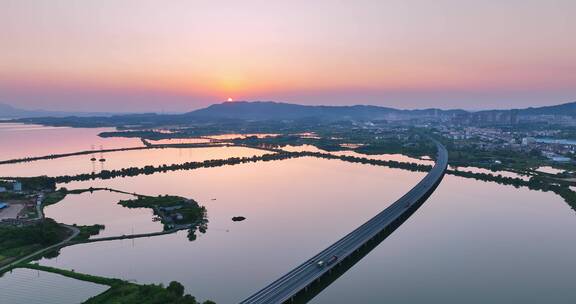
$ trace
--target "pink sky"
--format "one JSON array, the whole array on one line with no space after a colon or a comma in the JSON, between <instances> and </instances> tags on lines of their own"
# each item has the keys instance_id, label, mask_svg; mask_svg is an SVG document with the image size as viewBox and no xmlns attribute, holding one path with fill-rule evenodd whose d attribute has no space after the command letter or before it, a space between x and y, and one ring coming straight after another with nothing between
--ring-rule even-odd
<instances>
[{"instance_id":1,"label":"pink sky","mask_svg":"<svg viewBox=\"0 0 576 304\"><path fill-rule=\"evenodd\" d=\"M231 97L237 100L272 100L308 104L374 104L404 108L431 107L478 109L495 107L502 108L554 104L576 100L576 28L576 1L526 0L484 1L426 0L350 1L142 1L88 0L84 1L0 0L0 102L22 107L66 110L179 111L193 109Z\"/></svg>"}]
</instances>

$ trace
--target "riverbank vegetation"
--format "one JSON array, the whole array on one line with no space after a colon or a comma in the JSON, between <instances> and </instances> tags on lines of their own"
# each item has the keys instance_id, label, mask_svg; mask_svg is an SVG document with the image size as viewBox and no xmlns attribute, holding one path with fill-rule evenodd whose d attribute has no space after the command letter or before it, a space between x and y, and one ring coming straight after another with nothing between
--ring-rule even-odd
<instances>
[{"instance_id":1,"label":"riverbank vegetation","mask_svg":"<svg viewBox=\"0 0 576 304\"><path fill-rule=\"evenodd\" d=\"M70 236L72 232L71 229L64 226L50 218L46 218L38 221L21 226L5 225L0 225L0 266L5 265L17 259L31 254L42 249L61 242ZM89 225L83 226L73 225L73 227L79 230L79 234L73 239L76 241L83 241L88 239L92 236L98 234L104 229L104 225ZM47 256L54 256L58 255L58 250L46 253Z\"/></svg>"},{"instance_id":2,"label":"riverbank vegetation","mask_svg":"<svg viewBox=\"0 0 576 304\"><path fill-rule=\"evenodd\" d=\"M47 193L44 198L42 202L43 206L47 206L55 204L59 202L65 198L69 192L64 188L59 189L59 190Z\"/></svg>"},{"instance_id":3,"label":"riverbank vegetation","mask_svg":"<svg viewBox=\"0 0 576 304\"><path fill-rule=\"evenodd\" d=\"M62 226L51 219L47 218L26 226L18 227L6 225L0 225L0 265L6 264L20 257L25 256L43 248L60 242L70 235L70 230Z\"/></svg>"},{"instance_id":4,"label":"riverbank vegetation","mask_svg":"<svg viewBox=\"0 0 576 304\"><path fill-rule=\"evenodd\" d=\"M192 170L200 168L206 168L217 167L263 161L273 161L304 157L313 157L329 159L338 159L351 162L376 165L415 171L428 171L433 166L411 163L394 161L370 159L366 158L351 156L343 156L317 152L287 152L285 151L272 154L265 154L260 156L246 157L234 157L226 159L208 160L201 162L189 162L178 164L156 166L134 167L126 168L115 170L104 170L98 173L90 173L68 176L70 175L54 177L55 181L59 183L68 183L74 181L83 181L97 179L109 179L119 177L137 176L142 174L148 175L160 172L165 172L183 170Z\"/></svg>"},{"instance_id":5,"label":"riverbank vegetation","mask_svg":"<svg viewBox=\"0 0 576 304\"><path fill-rule=\"evenodd\" d=\"M100 224L78 226L77 224L72 225L80 230L79 234L71 241L83 241L87 240L92 236L98 235L101 231L105 229L105 226Z\"/></svg>"},{"instance_id":6,"label":"riverbank vegetation","mask_svg":"<svg viewBox=\"0 0 576 304\"><path fill-rule=\"evenodd\" d=\"M505 177L501 175L495 175L483 173L477 173L454 170L448 170L447 174L489 182L494 182L500 184L513 186L517 188L522 187L526 187L532 190L544 191L545 192L551 191L562 197L565 201L572 209L576 210L576 193L570 189L570 183L553 180L539 176L534 176L527 180L519 178Z\"/></svg>"},{"instance_id":7,"label":"riverbank vegetation","mask_svg":"<svg viewBox=\"0 0 576 304\"><path fill-rule=\"evenodd\" d=\"M54 159L61 158L84 155L89 155L95 153L104 153L125 151L129 151L151 149L161 148L163 147L149 146L144 146L140 147L132 147L111 149L91 150L87 150L69 153L53 154L35 157L30 157L20 158L5 160L0 161L0 165L7 164L11 164L44 160Z\"/></svg>"},{"instance_id":8,"label":"riverbank vegetation","mask_svg":"<svg viewBox=\"0 0 576 304\"><path fill-rule=\"evenodd\" d=\"M71 278L92 283L110 286L110 288L104 292L85 301L84 304L99 304L110 303L133 304L162 304L166 303L181 304L216 304L211 301L199 302L193 296L184 293L184 286L176 281L171 281L167 287L161 285L151 284L141 285L128 282L123 280L96 276L35 264L26 264L21 267L49 272L62 275Z\"/></svg>"},{"instance_id":9,"label":"riverbank vegetation","mask_svg":"<svg viewBox=\"0 0 576 304\"><path fill-rule=\"evenodd\" d=\"M65 187L61 187L61 188L55 191L50 192L46 193L46 194L42 202L43 207L55 204L63 200L67 195L74 194L81 194L85 192L92 192L101 190L116 191L112 189L97 188L93 188L79 189L69 190Z\"/></svg>"},{"instance_id":10,"label":"riverbank vegetation","mask_svg":"<svg viewBox=\"0 0 576 304\"><path fill-rule=\"evenodd\" d=\"M189 162L178 164L154 166L136 167L124 168L116 170L103 170L98 173L89 173L70 176L70 175L54 177L54 180L59 183L67 183L73 181L83 181L97 179L108 179L118 177L136 176L143 174L147 175L159 172L164 172L182 170L190 170L202 168L218 167L228 165L233 165L252 162L263 161L268 161L298 157L296 154L288 152L281 154L265 154L261 156L247 157L234 157L226 159L208 160L200 162Z\"/></svg>"},{"instance_id":11,"label":"riverbank vegetation","mask_svg":"<svg viewBox=\"0 0 576 304\"><path fill-rule=\"evenodd\" d=\"M449 152L449 161L451 166L472 166L490 169L516 171L525 171L531 168L545 164L545 159L536 151L529 153L521 153L514 151L501 150L493 151L486 151L464 147L458 147L449 141L444 140L447 144L447 148Z\"/></svg>"},{"instance_id":12,"label":"riverbank vegetation","mask_svg":"<svg viewBox=\"0 0 576 304\"><path fill-rule=\"evenodd\" d=\"M119 201L119 204L128 208L151 208L155 214L165 226L165 229L170 229L174 228L174 225L179 225L197 223L206 217L206 209L204 206L200 206L196 201L177 196L163 195L154 197L152 196L139 196L135 199L123 200Z\"/></svg>"},{"instance_id":13,"label":"riverbank vegetation","mask_svg":"<svg viewBox=\"0 0 576 304\"><path fill-rule=\"evenodd\" d=\"M425 136L431 136L435 137L444 143L448 149L450 165L457 166L474 166L491 170L495 174L476 173L454 170L450 170L448 174L520 187L527 187L534 190L553 191L563 197L572 207L576 207L576 194L568 188L571 184L569 179L564 180L559 177L544 173L535 173L531 168L542 164L541 156L534 154L521 155L509 152L489 153L478 150L463 149L456 146L454 142L445 138L440 138L425 130L407 128L398 135L387 134L375 136L360 130L319 130L312 136L304 136L296 134L282 134L272 137L261 137L253 136L244 138L229 140L232 144L250 147L261 148L281 147L285 145L293 145L310 144L327 151L336 150L352 150L362 154L400 153L416 157L435 155L435 147ZM337 159L349 162L382 166L407 170L424 172L430 170L431 166L411 163L379 160L350 156L337 156L329 153L311 152L291 152L276 150L276 153L259 156L241 158L235 157L225 159L156 166L134 167L112 170L104 170L98 173L81 174L72 176L60 176L53 178L53 183L65 183L73 181L80 181L142 175L179 170L189 170L262 161L271 161L302 157L315 157L327 159ZM530 180L525 180L518 178L503 177L498 175L498 170L505 170L523 175L531 176ZM162 133L161 135L155 133L146 135L152 137L173 138L173 134ZM343 148L341 143L362 143L357 148ZM112 136L118 134L107 134Z\"/></svg>"},{"instance_id":14,"label":"riverbank vegetation","mask_svg":"<svg viewBox=\"0 0 576 304\"><path fill-rule=\"evenodd\" d=\"M379 154L403 154L412 157L419 158L425 156L431 156L435 155L436 151L435 145L426 138L422 136L420 130L413 128L403 128L390 133L380 134L376 134L369 130L362 129L358 130L353 124L349 124L345 129L341 122L334 128L321 128L317 129L312 133L307 132L303 134L281 134L271 137L259 137L253 136L231 140L234 144L256 147L272 147L280 149L285 146L289 145L294 146L307 145L311 145L328 152L343 151L349 150L362 154L372 155Z\"/></svg>"},{"instance_id":15,"label":"riverbank vegetation","mask_svg":"<svg viewBox=\"0 0 576 304\"><path fill-rule=\"evenodd\" d=\"M19 177L15 179L22 183L22 188L24 192L40 191L49 190L56 190L56 183L53 178L46 176L38 176L36 177Z\"/></svg>"},{"instance_id":16,"label":"riverbank vegetation","mask_svg":"<svg viewBox=\"0 0 576 304\"><path fill-rule=\"evenodd\" d=\"M276 153L243 158L235 157L217 160L209 160L201 162L188 162L180 164L124 168L117 170L104 170L98 173L82 174L71 176L61 176L53 178L50 184L99 179L108 179L118 177L135 176L143 174L147 175L155 173L182 170L191 170L199 168L205 168L239 164L262 161L271 161L302 157L314 157L328 159L337 159L348 162L381 166L421 172L428 172L432 166L412 163L370 159L361 157L336 155L319 152L292 152L282 151ZM571 183L545 173L535 175L532 171L530 180L524 180L520 178L503 177L497 174L498 169L493 167L489 167L495 174L477 173L449 169L448 174L507 185L518 187L527 187L533 190L552 191L563 197L570 206L576 209L576 194L569 187ZM423 154L430 154L429 147L422 146L419 148ZM255 144L253 141L261 139L249 137L246 143ZM510 169L509 171L521 174L528 172ZM470 164L459 162L464 158L456 158L456 164ZM275 140L279 137L270 137L263 140ZM462 152L448 152L452 155ZM42 180L46 183L47 178L43 176ZM520 159L517 163L524 163Z\"/></svg>"},{"instance_id":17,"label":"riverbank vegetation","mask_svg":"<svg viewBox=\"0 0 576 304\"><path fill-rule=\"evenodd\" d=\"M19 193L11 192L5 191L7 192L0 192L0 200L4 201L7 200L22 200L26 198L26 197L23 193Z\"/></svg>"}]
</instances>

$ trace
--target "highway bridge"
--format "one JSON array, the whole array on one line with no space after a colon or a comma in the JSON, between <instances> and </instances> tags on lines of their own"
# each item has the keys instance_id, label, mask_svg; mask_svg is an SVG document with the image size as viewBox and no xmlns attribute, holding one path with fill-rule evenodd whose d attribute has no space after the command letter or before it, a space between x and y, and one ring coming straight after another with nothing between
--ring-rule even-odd
<instances>
[{"instance_id":1,"label":"highway bridge","mask_svg":"<svg viewBox=\"0 0 576 304\"><path fill-rule=\"evenodd\" d=\"M282 303L289 302L297 297L301 293L305 293L313 284L319 282L324 276L329 276L332 271L339 268L340 264L345 264L347 259L354 259L355 253L362 251L364 246L369 247L369 243L388 231L390 233L406 220L415 210L419 208L435 189L441 181L447 168L448 160L448 153L444 146L435 141L438 150L435 164L432 169L418 184L387 208L359 227L332 245L240 303L242 304L271 303Z\"/></svg>"}]
</instances>

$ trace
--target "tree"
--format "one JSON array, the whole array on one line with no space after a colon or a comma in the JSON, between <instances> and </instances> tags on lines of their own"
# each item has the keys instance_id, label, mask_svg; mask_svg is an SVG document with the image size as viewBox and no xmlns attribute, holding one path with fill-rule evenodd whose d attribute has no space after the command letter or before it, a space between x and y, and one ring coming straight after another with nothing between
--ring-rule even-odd
<instances>
[{"instance_id":1,"label":"tree","mask_svg":"<svg viewBox=\"0 0 576 304\"><path fill-rule=\"evenodd\" d=\"M184 286L180 283L176 281L172 281L172 283L171 281L166 289L170 292L180 297L182 297L184 294Z\"/></svg>"}]
</instances>

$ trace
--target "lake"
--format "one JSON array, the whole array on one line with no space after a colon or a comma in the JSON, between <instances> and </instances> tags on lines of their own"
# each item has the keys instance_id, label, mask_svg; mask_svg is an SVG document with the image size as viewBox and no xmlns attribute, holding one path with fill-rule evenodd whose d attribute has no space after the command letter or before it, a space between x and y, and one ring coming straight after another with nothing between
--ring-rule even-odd
<instances>
[{"instance_id":1,"label":"lake","mask_svg":"<svg viewBox=\"0 0 576 304\"><path fill-rule=\"evenodd\" d=\"M220 303L233 303L250 294L343 236L397 199L425 174L371 166L362 166L335 160L301 158L288 160L174 172L100 181L78 182L62 185L72 189L92 186L113 188L150 195L171 194L192 198L208 208L208 230L195 241L189 242L184 231L177 234L153 238L80 245L64 248L58 258L42 260L42 264L105 276L118 277L147 283L177 280L187 286L187 291L201 299L212 299ZM246 221L234 222L230 219L235 216L246 216Z\"/></svg>"},{"instance_id":2,"label":"lake","mask_svg":"<svg viewBox=\"0 0 576 304\"><path fill-rule=\"evenodd\" d=\"M242 147L223 147L209 147L189 149L171 148L136 150L122 151L103 153L104 162L96 161L91 161L92 155L80 155L54 159L48 159L29 162L6 164L0 164L0 168L1 176L30 176L47 175L51 176L74 175L84 173L99 172L103 170L112 170L130 167L158 166L164 164L179 164L187 162L195 162L213 159L223 159L233 157L247 157L266 154L271 152ZM99 159L101 154L95 154L95 158Z\"/></svg>"},{"instance_id":3,"label":"lake","mask_svg":"<svg viewBox=\"0 0 576 304\"><path fill-rule=\"evenodd\" d=\"M409 220L354 267L311 302L314 303L433 303L575 303L576 296L573 292L573 282L576 278L576 264L572 261L576 253L575 212L556 195L450 176L446 176L439 188L431 197Z\"/></svg>"},{"instance_id":4,"label":"lake","mask_svg":"<svg viewBox=\"0 0 576 304\"><path fill-rule=\"evenodd\" d=\"M111 128L82 128L50 127L17 123L0 123L0 143L2 143L2 148L0 156L0 160L4 160L35 156L42 156L50 154L56 154L90 150L93 146L98 150L101 145L106 149L121 148L139 146L143 146L142 142L137 138L102 138L97 135L102 132L115 131Z\"/></svg>"},{"instance_id":5,"label":"lake","mask_svg":"<svg viewBox=\"0 0 576 304\"><path fill-rule=\"evenodd\" d=\"M423 177L424 173L331 160L305 157L296 159L143 175L131 177L60 184L68 189L106 187L149 195L171 194L192 198L208 208L208 230L194 241L188 240L186 231L160 237L83 244L63 248L59 257L40 260L41 264L97 275L127 279L143 283L167 283L173 280L183 282L187 292L202 300L211 299L219 303L236 303L279 277L354 229L401 196ZM362 260L314 299L312 303L424 303L575 303L572 283L576 278L576 234L575 212L557 195L447 175L436 192L410 219ZM148 209L126 209L115 204L118 200L131 196L105 192L69 196L59 204L46 208L46 214L66 223L105 224L104 235L160 230ZM147 161L181 161L171 153L179 150L186 155L204 155L198 159L226 156L236 153L263 153L258 150L208 150L190 149L160 149L136 151L124 160L129 164L138 164L147 151L157 151L158 156ZM59 172L56 165L49 165L52 161L27 163L26 172ZM409 161L416 160L405 156L382 155L382 159ZM246 216L246 221L232 222L233 216ZM71 163L70 171L86 170ZM292 149L315 149L303 146ZM94 134L89 128L82 131ZM33 144L22 145L29 149Z\"/></svg>"}]
</instances>

